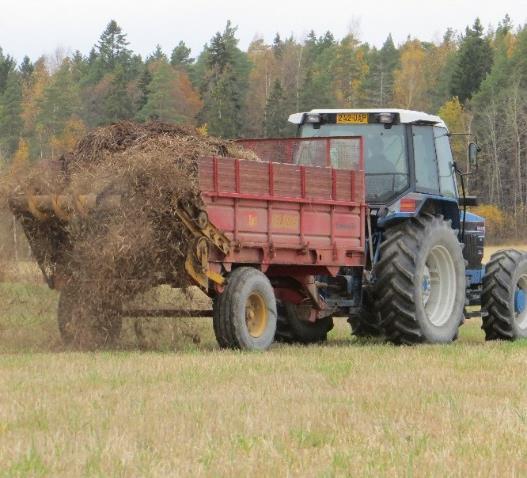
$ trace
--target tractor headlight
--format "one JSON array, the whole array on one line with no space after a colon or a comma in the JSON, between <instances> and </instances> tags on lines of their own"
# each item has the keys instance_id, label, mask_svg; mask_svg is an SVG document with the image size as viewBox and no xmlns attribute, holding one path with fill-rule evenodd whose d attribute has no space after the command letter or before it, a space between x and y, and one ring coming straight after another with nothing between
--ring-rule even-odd
<instances>
[{"instance_id":1,"label":"tractor headlight","mask_svg":"<svg viewBox=\"0 0 527 478\"><path fill-rule=\"evenodd\" d=\"M320 116L318 113L307 113L305 117L305 118L304 122L310 124L320 124L321 121Z\"/></svg>"},{"instance_id":2,"label":"tractor headlight","mask_svg":"<svg viewBox=\"0 0 527 478\"><path fill-rule=\"evenodd\" d=\"M393 123L395 118L395 114L386 112L387 113L378 113L376 116L379 123L384 124L391 124Z\"/></svg>"}]
</instances>

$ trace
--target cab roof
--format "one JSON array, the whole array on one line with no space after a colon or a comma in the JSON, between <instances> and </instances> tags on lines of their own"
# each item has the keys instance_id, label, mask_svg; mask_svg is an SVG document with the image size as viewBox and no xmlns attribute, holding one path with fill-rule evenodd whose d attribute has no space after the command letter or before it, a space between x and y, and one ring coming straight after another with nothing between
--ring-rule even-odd
<instances>
[{"instance_id":1,"label":"cab roof","mask_svg":"<svg viewBox=\"0 0 527 478\"><path fill-rule=\"evenodd\" d=\"M400 118L400 123L407 123L424 122L433 124L437 126L446 128L444 121L439 116L431 115L427 113L402 109L386 108L388 109L314 109L309 112L305 112L290 114L288 122L299 125L302 124L306 113L332 114L341 113L398 113Z\"/></svg>"}]
</instances>

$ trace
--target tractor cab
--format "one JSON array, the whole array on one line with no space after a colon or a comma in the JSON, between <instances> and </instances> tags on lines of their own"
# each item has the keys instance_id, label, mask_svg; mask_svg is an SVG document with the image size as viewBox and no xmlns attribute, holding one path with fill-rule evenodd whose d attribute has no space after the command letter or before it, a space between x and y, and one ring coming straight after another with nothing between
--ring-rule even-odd
<instances>
[{"instance_id":1,"label":"tractor cab","mask_svg":"<svg viewBox=\"0 0 527 478\"><path fill-rule=\"evenodd\" d=\"M367 202L371 206L391 205L411 192L444 197L455 201L458 197L455 174L447 127L439 117L419 112L395 109L381 110L343 110L317 109L310 112L290 115L289 121L298 126L298 135L303 138L316 137L333 137L362 136L364 140L364 151L366 175Z\"/></svg>"}]
</instances>

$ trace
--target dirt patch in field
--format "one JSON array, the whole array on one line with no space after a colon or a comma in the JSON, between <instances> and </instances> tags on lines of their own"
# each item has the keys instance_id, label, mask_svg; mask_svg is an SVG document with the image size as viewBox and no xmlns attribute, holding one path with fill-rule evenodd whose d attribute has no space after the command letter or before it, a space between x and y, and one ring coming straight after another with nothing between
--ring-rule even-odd
<instances>
[{"instance_id":1,"label":"dirt patch in field","mask_svg":"<svg viewBox=\"0 0 527 478\"><path fill-rule=\"evenodd\" d=\"M123 303L161 283L171 283L183 288L189 285L184 268L184 262L191 237L176 215L176 209L184 205L197 213L203 206L198 185L198 158L209 155L226 156L257 160L253 153L243 150L234 143L201 135L195 130L162 123L136 124L129 121L94 130L80 141L73 152L62 157L57 163L39 166L25 172L18 171L2 186L10 192L41 194L57 193L74 195L96 193L98 207L82 220L76 217L66 222L57 220L43 222L33 218L25 218L27 228L35 233L43 261L60 270L69 279L68 288L83 301L118 309ZM106 198L120 196L120 204L107 210L102 207Z\"/></svg>"}]
</instances>

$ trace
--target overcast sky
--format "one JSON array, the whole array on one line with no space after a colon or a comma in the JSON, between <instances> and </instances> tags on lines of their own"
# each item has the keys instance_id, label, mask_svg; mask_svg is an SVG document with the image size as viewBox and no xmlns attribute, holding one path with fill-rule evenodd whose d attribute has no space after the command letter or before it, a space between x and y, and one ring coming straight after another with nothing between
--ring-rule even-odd
<instances>
[{"instance_id":1,"label":"overcast sky","mask_svg":"<svg viewBox=\"0 0 527 478\"><path fill-rule=\"evenodd\" d=\"M362 41L379 46L391 31L396 43L403 42L409 34L422 40L439 40L448 26L461 31L479 15L485 27L490 24L496 25L508 12L516 25L527 22L527 0L280 0L247 1L235 0L188 0L184 2L171 0L0 0L0 48L20 60L27 53L33 60L43 54L52 54L59 46L67 51L78 49L86 55L111 18L115 19L128 35L131 48L142 55L150 53L158 42L167 53L182 39L192 48L193 55L197 55L215 32L223 29L228 18L239 27L240 48L245 49L256 34L270 42L278 31L283 37L292 34L301 40L311 28L320 34L329 29L339 39L351 29L359 34Z\"/></svg>"}]
</instances>

